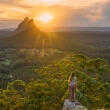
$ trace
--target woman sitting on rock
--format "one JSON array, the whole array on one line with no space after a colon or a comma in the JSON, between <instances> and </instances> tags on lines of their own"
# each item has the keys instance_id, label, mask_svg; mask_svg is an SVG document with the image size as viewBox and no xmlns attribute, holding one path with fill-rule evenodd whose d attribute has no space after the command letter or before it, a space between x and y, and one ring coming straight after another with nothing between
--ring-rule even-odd
<instances>
[{"instance_id":1,"label":"woman sitting on rock","mask_svg":"<svg viewBox=\"0 0 110 110\"><path fill-rule=\"evenodd\" d=\"M72 72L69 77L68 83L69 93L69 100L71 101L75 101L75 92L77 85L77 78L75 77L73 72Z\"/></svg>"}]
</instances>

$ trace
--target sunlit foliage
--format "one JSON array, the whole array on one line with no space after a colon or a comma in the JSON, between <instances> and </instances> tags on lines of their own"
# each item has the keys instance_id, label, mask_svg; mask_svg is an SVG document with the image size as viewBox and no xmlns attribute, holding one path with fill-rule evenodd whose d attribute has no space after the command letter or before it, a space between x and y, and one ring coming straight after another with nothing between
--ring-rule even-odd
<instances>
[{"instance_id":1,"label":"sunlit foliage","mask_svg":"<svg viewBox=\"0 0 110 110\"><path fill-rule=\"evenodd\" d=\"M39 80L33 81L26 85L23 81L19 80L13 82L8 84L7 89L3 90L1 88L0 93L0 110L8 110L10 107L10 110L61 110L62 106L63 106L64 100L68 98L68 78L71 72L74 71L76 76L78 80L78 86L76 92L76 98L81 104L85 106L91 110L95 110L104 108L109 110L110 106L110 82L106 81L106 77L110 77L110 67L105 60L99 58L97 59L90 59L87 57L83 55L74 55L68 60L67 60L51 63L53 64L35 70L38 75L39 73Z\"/></svg>"}]
</instances>

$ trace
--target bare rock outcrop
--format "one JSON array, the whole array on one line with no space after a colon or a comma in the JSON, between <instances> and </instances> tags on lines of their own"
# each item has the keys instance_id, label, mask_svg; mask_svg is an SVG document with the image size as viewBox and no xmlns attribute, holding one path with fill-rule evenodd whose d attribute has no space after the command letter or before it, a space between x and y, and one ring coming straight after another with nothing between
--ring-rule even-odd
<instances>
[{"instance_id":1,"label":"bare rock outcrop","mask_svg":"<svg viewBox=\"0 0 110 110\"><path fill-rule=\"evenodd\" d=\"M61 110L87 110L87 108L83 106L76 100L74 102L70 102L67 98L64 102L63 109Z\"/></svg>"},{"instance_id":2,"label":"bare rock outcrop","mask_svg":"<svg viewBox=\"0 0 110 110\"><path fill-rule=\"evenodd\" d=\"M30 18L26 17L24 19L18 26L14 32L14 33L18 33L23 31L29 28L34 30L35 28L36 31L40 31L40 29L35 25L37 24L35 24L33 19L28 19Z\"/></svg>"}]
</instances>

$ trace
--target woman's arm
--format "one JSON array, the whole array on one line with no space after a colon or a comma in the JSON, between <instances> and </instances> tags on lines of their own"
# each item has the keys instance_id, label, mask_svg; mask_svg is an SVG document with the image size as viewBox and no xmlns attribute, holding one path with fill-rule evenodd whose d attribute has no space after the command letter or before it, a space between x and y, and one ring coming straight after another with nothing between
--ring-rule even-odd
<instances>
[{"instance_id":1,"label":"woman's arm","mask_svg":"<svg viewBox=\"0 0 110 110\"><path fill-rule=\"evenodd\" d=\"M75 83L75 87L77 88L77 80Z\"/></svg>"},{"instance_id":2,"label":"woman's arm","mask_svg":"<svg viewBox=\"0 0 110 110\"><path fill-rule=\"evenodd\" d=\"M77 87L77 79L76 77L75 84L76 89Z\"/></svg>"}]
</instances>

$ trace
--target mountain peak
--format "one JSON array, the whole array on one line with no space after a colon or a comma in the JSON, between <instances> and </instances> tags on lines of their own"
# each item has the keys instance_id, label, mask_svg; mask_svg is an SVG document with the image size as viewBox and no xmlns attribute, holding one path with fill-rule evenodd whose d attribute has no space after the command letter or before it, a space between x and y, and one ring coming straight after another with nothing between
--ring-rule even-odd
<instances>
[{"instance_id":1,"label":"mountain peak","mask_svg":"<svg viewBox=\"0 0 110 110\"><path fill-rule=\"evenodd\" d=\"M32 20L31 18L29 22L34 22L33 18Z\"/></svg>"},{"instance_id":2,"label":"mountain peak","mask_svg":"<svg viewBox=\"0 0 110 110\"><path fill-rule=\"evenodd\" d=\"M35 25L35 24L33 19L30 19L28 23L30 25L31 24Z\"/></svg>"},{"instance_id":3,"label":"mountain peak","mask_svg":"<svg viewBox=\"0 0 110 110\"><path fill-rule=\"evenodd\" d=\"M23 21L19 24L17 28L14 32L15 33L17 33L27 29L28 28L36 28L37 26L35 24L33 19L29 19L28 17L25 17ZM38 27L37 29L39 30Z\"/></svg>"},{"instance_id":4,"label":"mountain peak","mask_svg":"<svg viewBox=\"0 0 110 110\"><path fill-rule=\"evenodd\" d=\"M29 21L30 19L26 16L24 19L24 21Z\"/></svg>"}]
</instances>

